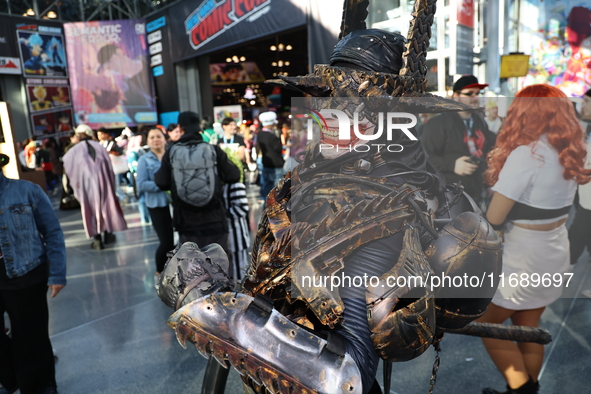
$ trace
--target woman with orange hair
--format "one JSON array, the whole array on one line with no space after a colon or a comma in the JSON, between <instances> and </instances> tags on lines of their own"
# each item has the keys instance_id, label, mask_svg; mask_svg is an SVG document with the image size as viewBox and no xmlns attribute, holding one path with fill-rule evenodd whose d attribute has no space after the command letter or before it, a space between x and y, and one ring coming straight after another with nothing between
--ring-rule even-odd
<instances>
[{"instance_id":1,"label":"woman with orange hair","mask_svg":"<svg viewBox=\"0 0 591 394\"><path fill-rule=\"evenodd\" d=\"M576 192L577 184L589 183L591 170L584 170L586 152L583 142L583 133L570 100L557 88L547 85L532 85L520 91L511 105L506 119L498 135L496 146L488 155L488 168L484 175L494 192L486 217L492 225L504 231L503 276L496 293L486 313L479 321L491 323L501 323L510 318L515 325L537 327L545 307L560 297L563 285L568 278L565 274L569 266L569 244L565 223ZM538 376L542 365L544 349L542 345L491 339L482 339L486 349L507 383L508 390L502 394L536 394L539 389ZM483 394L501 394L493 389L485 388Z\"/></svg>"}]
</instances>

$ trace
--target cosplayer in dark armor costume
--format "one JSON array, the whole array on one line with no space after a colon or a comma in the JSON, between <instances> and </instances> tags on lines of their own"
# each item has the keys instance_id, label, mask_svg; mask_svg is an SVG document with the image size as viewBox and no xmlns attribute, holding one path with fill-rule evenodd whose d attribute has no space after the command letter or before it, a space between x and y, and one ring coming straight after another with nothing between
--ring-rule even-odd
<instances>
[{"instance_id":1,"label":"cosplayer in dark armor costume","mask_svg":"<svg viewBox=\"0 0 591 394\"><path fill-rule=\"evenodd\" d=\"M186 243L174 252L161 276L158 293L163 302L177 310L168 320L183 347L189 339L205 357L211 357L224 367L233 366L241 376L247 393L381 393L375 378L379 358L389 361L408 361L422 354L431 345L437 346L445 331L517 339L506 327L486 330L472 321L483 314L497 286L475 297L469 292L454 295L413 284L398 286L387 282L388 278L422 277L426 281L430 275L499 275L501 267L501 242L469 197L457 186L446 186L443 177L429 162L421 144L400 133L391 141L403 147L401 152L348 152L329 159L324 157L318 144L309 146L299 165L270 192L258 227L247 276L240 286L227 277L228 259L220 246ZM313 74L301 77L287 77L271 82L310 93L314 109L337 108L349 114L359 112L375 126L377 112L426 112L458 111L470 108L459 103L425 94L426 57L436 0L417 0L407 40L399 35L365 27L368 0L346 0L340 40L331 57L331 65L317 65ZM342 276L353 277L373 276L380 279L368 286L339 288L306 285L303 279ZM223 382L205 382L203 393L223 393ZM210 361L206 376L220 373ZM360 97L376 101L358 101Z\"/></svg>"}]
</instances>

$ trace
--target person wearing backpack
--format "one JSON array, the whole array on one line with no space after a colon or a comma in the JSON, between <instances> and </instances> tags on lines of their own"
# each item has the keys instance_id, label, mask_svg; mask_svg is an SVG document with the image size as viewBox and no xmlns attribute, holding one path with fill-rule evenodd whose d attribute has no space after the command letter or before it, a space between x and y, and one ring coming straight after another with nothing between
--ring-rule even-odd
<instances>
[{"instance_id":1,"label":"person wearing backpack","mask_svg":"<svg viewBox=\"0 0 591 394\"><path fill-rule=\"evenodd\" d=\"M199 115L193 112L187 111L179 114L178 123L184 134L163 156L161 166L154 176L154 181L161 190L171 190L174 213L173 225L179 233L179 245L188 242L195 242L201 247L213 243L219 244L227 252L227 238L228 230L226 209L223 202L222 183L234 183L240 180L240 171L228 158L226 154L219 146L206 143L202 138Z\"/></svg>"}]
</instances>

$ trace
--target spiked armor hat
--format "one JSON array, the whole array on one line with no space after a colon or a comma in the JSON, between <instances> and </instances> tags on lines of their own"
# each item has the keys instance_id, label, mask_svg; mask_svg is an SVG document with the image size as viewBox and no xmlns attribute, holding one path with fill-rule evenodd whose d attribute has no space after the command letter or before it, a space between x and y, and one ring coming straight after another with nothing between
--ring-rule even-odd
<instances>
[{"instance_id":1,"label":"spiked armor hat","mask_svg":"<svg viewBox=\"0 0 591 394\"><path fill-rule=\"evenodd\" d=\"M402 56L406 39L400 34L388 32L376 29L355 30L338 42L330 58L330 65L334 66L344 62L349 67L355 66L362 70L371 72L373 71L394 74L398 74L402 66Z\"/></svg>"},{"instance_id":2,"label":"spiked armor hat","mask_svg":"<svg viewBox=\"0 0 591 394\"><path fill-rule=\"evenodd\" d=\"M345 2L341 32L338 42L330 58L330 64L315 65L313 73L302 76L278 76L279 79L268 80L267 83L301 91L313 97L400 97L406 99L400 102L405 108L422 113L433 113L449 111L460 111L474 108L451 100L425 93L427 83L426 76L427 72L426 57L437 0L416 1L415 7L407 38L395 33L377 29L367 29L365 21L369 0L350 0Z\"/></svg>"}]
</instances>

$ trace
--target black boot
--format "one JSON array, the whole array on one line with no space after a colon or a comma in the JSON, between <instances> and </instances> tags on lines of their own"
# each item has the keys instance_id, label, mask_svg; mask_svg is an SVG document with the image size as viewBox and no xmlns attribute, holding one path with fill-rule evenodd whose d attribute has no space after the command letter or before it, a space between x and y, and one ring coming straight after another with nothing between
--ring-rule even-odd
<instances>
[{"instance_id":1,"label":"black boot","mask_svg":"<svg viewBox=\"0 0 591 394\"><path fill-rule=\"evenodd\" d=\"M102 241L101 234L98 234L94 236L94 239L91 245L91 248L96 250L100 250L104 249L104 246Z\"/></svg>"},{"instance_id":2,"label":"black boot","mask_svg":"<svg viewBox=\"0 0 591 394\"><path fill-rule=\"evenodd\" d=\"M116 240L116 235L111 232L104 231L104 243L106 244L110 244L115 242Z\"/></svg>"},{"instance_id":3,"label":"black boot","mask_svg":"<svg viewBox=\"0 0 591 394\"><path fill-rule=\"evenodd\" d=\"M539 390L539 382L534 382L531 376L528 381L524 384L518 388L512 389L507 385L507 391L500 392L491 388L487 388L483 389L482 394L537 394Z\"/></svg>"}]
</instances>

